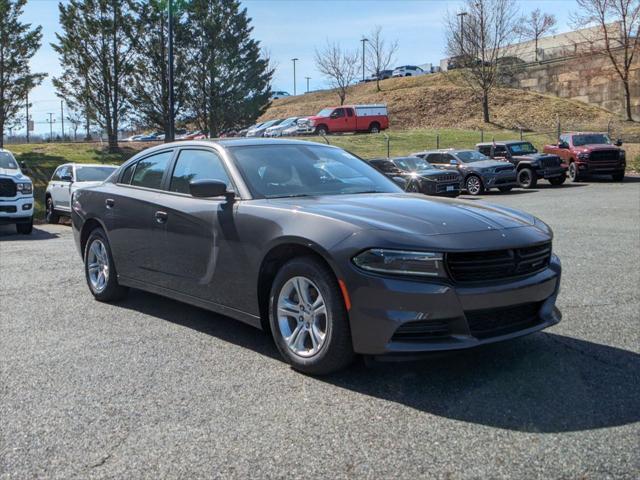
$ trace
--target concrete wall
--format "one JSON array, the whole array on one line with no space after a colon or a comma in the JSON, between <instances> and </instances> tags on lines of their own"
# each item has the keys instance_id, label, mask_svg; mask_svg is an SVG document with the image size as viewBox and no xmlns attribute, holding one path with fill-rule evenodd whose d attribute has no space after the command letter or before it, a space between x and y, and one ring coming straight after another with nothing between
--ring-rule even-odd
<instances>
[{"instance_id":1,"label":"concrete wall","mask_svg":"<svg viewBox=\"0 0 640 480\"><path fill-rule=\"evenodd\" d=\"M624 90L622 82L616 72L609 58L604 55L586 55L572 58L568 58L545 62L530 64L524 67L524 71L518 75L513 85L519 88L576 100L599 106L620 115L624 115ZM632 108L632 112L636 120L640 120L640 55L636 55L630 76Z\"/></svg>"}]
</instances>

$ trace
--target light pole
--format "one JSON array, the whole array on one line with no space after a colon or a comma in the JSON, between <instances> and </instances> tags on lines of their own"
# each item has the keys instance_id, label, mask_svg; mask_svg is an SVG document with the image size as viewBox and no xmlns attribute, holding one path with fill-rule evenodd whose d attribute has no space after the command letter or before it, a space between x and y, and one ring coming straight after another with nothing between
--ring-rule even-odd
<instances>
[{"instance_id":1,"label":"light pole","mask_svg":"<svg viewBox=\"0 0 640 480\"><path fill-rule=\"evenodd\" d=\"M368 39L363 37L360 41L362 42L362 79L364 82L365 78L365 45L367 41L368 43Z\"/></svg>"},{"instance_id":2,"label":"light pole","mask_svg":"<svg viewBox=\"0 0 640 480\"><path fill-rule=\"evenodd\" d=\"M297 92L296 89L296 62L300 60L297 58L292 58L293 66L293 94L295 97Z\"/></svg>"},{"instance_id":3,"label":"light pole","mask_svg":"<svg viewBox=\"0 0 640 480\"><path fill-rule=\"evenodd\" d=\"M464 38L464 18L467 14L467 12L462 12L456 15L460 17L460 54L462 55L464 52L464 46L463 42Z\"/></svg>"},{"instance_id":4,"label":"light pole","mask_svg":"<svg viewBox=\"0 0 640 480\"><path fill-rule=\"evenodd\" d=\"M174 141L175 137L174 100L174 65L173 42L174 44L173 35L173 0L168 0L168 79L168 92L169 112L168 132L166 132L165 140L169 142Z\"/></svg>"},{"instance_id":5,"label":"light pole","mask_svg":"<svg viewBox=\"0 0 640 480\"><path fill-rule=\"evenodd\" d=\"M49 119L47 119L47 123L49 123L50 127L50 142L53 142L53 138L52 134L53 128L53 123L55 123L55 119L53 117L54 113L49 112L48 115L49 115Z\"/></svg>"},{"instance_id":6,"label":"light pole","mask_svg":"<svg viewBox=\"0 0 640 480\"><path fill-rule=\"evenodd\" d=\"M306 93L309 93L309 80L312 78L307 76L306 78L305 76L306 82Z\"/></svg>"},{"instance_id":7,"label":"light pole","mask_svg":"<svg viewBox=\"0 0 640 480\"><path fill-rule=\"evenodd\" d=\"M61 129L62 133L61 140L64 141L64 119L63 100L60 101L61 115Z\"/></svg>"}]
</instances>

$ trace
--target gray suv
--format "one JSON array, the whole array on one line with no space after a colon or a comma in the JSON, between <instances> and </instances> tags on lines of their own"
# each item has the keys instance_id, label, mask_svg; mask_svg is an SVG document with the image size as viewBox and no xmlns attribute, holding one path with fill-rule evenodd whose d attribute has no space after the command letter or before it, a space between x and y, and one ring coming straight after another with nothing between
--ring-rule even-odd
<instances>
[{"instance_id":1,"label":"gray suv","mask_svg":"<svg viewBox=\"0 0 640 480\"><path fill-rule=\"evenodd\" d=\"M417 156L426 160L431 164L441 169L456 170L462 175L462 186L470 195L479 195L492 188L497 188L502 192L508 192L514 187L518 186L515 167L509 162L493 160L479 152L472 150L461 150L447 149L413 153L412 156Z\"/></svg>"}]
</instances>

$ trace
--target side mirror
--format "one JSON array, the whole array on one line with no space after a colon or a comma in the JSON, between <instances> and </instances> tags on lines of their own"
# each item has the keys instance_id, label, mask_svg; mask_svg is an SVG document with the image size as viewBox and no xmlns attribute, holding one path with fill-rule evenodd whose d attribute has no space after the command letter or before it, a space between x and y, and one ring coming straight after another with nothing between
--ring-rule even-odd
<instances>
[{"instance_id":1,"label":"side mirror","mask_svg":"<svg viewBox=\"0 0 640 480\"><path fill-rule=\"evenodd\" d=\"M623 145L623 141L621 139L617 139L615 143L616 144L614 145L619 147Z\"/></svg>"},{"instance_id":2,"label":"side mirror","mask_svg":"<svg viewBox=\"0 0 640 480\"><path fill-rule=\"evenodd\" d=\"M459 163L457 159L451 159L449 163L451 164L449 165L458 165Z\"/></svg>"},{"instance_id":3,"label":"side mirror","mask_svg":"<svg viewBox=\"0 0 640 480\"><path fill-rule=\"evenodd\" d=\"M73 177L70 175L63 175L62 177L61 175L61 180L67 182L73 182Z\"/></svg>"},{"instance_id":4,"label":"side mirror","mask_svg":"<svg viewBox=\"0 0 640 480\"><path fill-rule=\"evenodd\" d=\"M228 191L226 183L218 180L194 180L189 183L190 193L193 197L204 198L218 197L223 196L232 197L234 194Z\"/></svg>"}]
</instances>

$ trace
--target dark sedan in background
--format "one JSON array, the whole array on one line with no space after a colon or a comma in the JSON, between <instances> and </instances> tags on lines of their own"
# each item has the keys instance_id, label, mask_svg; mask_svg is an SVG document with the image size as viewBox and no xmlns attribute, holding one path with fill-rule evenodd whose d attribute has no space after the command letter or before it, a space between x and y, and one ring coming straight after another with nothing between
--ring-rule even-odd
<instances>
[{"instance_id":1,"label":"dark sedan in background","mask_svg":"<svg viewBox=\"0 0 640 480\"><path fill-rule=\"evenodd\" d=\"M74 196L72 220L75 241L84 259L86 280L91 293L101 302L122 298L129 287L139 288L221 313L270 331L282 356L296 369L319 375L348 366L355 355L410 354L467 348L531 333L557 323L562 316L555 306L561 275L560 261L553 253L551 228L533 216L503 207L406 193L364 161L336 147L288 140L239 139L216 141L192 141L160 145L135 155L101 185L78 190Z\"/></svg>"},{"instance_id":2,"label":"dark sedan in background","mask_svg":"<svg viewBox=\"0 0 640 480\"><path fill-rule=\"evenodd\" d=\"M437 196L457 197L460 193L461 177L457 172L444 172L434 167L424 160L417 157L396 157L388 159L374 159L369 161L369 163L402 187L405 191Z\"/></svg>"},{"instance_id":3,"label":"dark sedan in background","mask_svg":"<svg viewBox=\"0 0 640 480\"><path fill-rule=\"evenodd\" d=\"M463 188L471 195L479 195L492 188L497 188L502 192L508 192L514 187L518 186L515 167L507 162L494 160L474 150L461 150L448 149L440 150L419 152L412 154L424 159L435 166L441 169L460 172L462 179Z\"/></svg>"}]
</instances>

